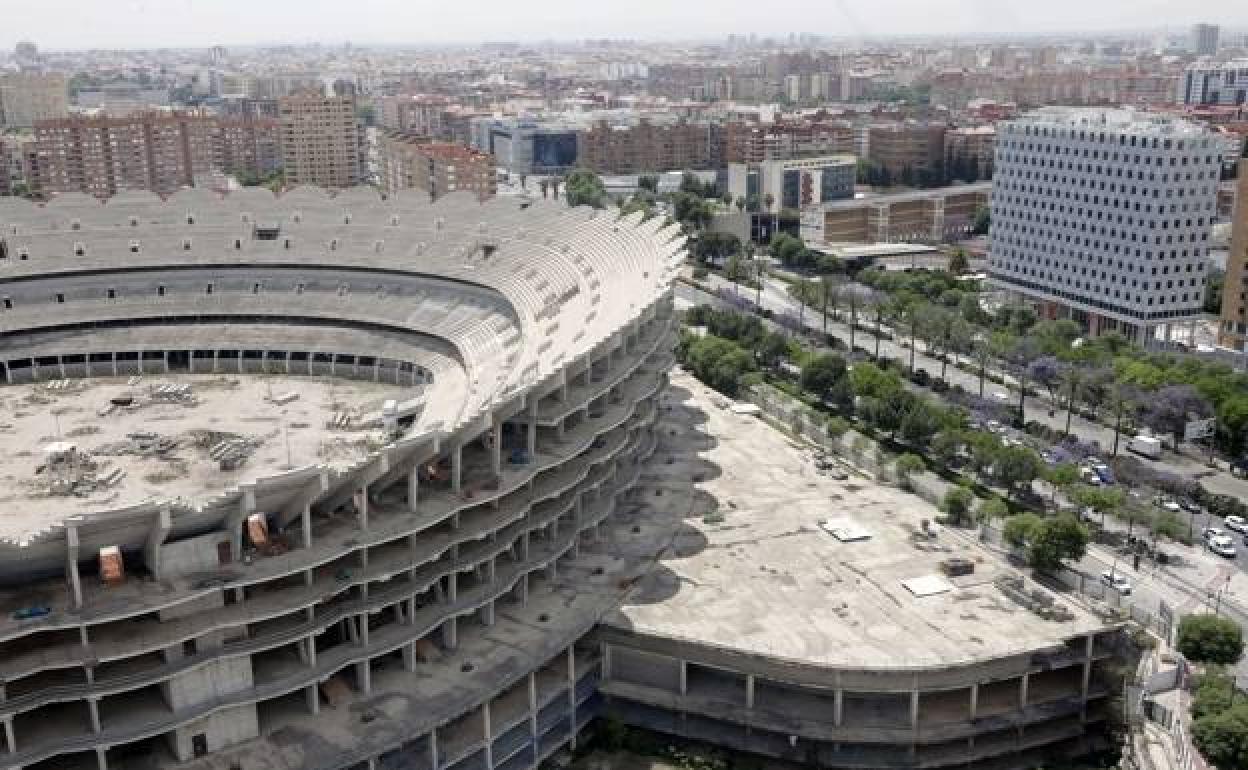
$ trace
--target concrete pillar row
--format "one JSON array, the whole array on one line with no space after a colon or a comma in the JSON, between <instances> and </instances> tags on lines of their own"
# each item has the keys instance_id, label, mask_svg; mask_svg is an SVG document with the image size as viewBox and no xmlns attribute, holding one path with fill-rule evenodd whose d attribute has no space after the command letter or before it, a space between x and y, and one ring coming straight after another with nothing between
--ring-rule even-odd
<instances>
[{"instance_id":1,"label":"concrete pillar row","mask_svg":"<svg viewBox=\"0 0 1248 770\"><path fill-rule=\"evenodd\" d=\"M419 475L417 467L415 467L408 473L407 482L407 499L409 512L415 513L417 509L419 486Z\"/></svg>"},{"instance_id":2,"label":"concrete pillar row","mask_svg":"<svg viewBox=\"0 0 1248 770\"><path fill-rule=\"evenodd\" d=\"M491 468L493 475L497 478L501 477L502 463L502 428L503 422L497 415L492 420L491 435L492 439L491 450Z\"/></svg>"},{"instance_id":3,"label":"concrete pillar row","mask_svg":"<svg viewBox=\"0 0 1248 770\"><path fill-rule=\"evenodd\" d=\"M451 617L442 625L443 643L448 650L454 650L457 646L457 617Z\"/></svg>"},{"instance_id":4,"label":"concrete pillar row","mask_svg":"<svg viewBox=\"0 0 1248 770\"><path fill-rule=\"evenodd\" d=\"M487 700L482 705L481 712L485 751L485 761L486 767L492 769L494 767L492 742L493 738L492 730L490 702Z\"/></svg>"},{"instance_id":5,"label":"concrete pillar row","mask_svg":"<svg viewBox=\"0 0 1248 770\"><path fill-rule=\"evenodd\" d=\"M1028 697L1029 673L1025 671L1022 675L1020 679L1019 704L1020 709L1026 708Z\"/></svg>"},{"instance_id":6,"label":"concrete pillar row","mask_svg":"<svg viewBox=\"0 0 1248 770\"><path fill-rule=\"evenodd\" d=\"M367 487L358 487L355 492L354 499L358 519L361 531L368 531L369 527L369 504Z\"/></svg>"},{"instance_id":7,"label":"concrete pillar row","mask_svg":"<svg viewBox=\"0 0 1248 770\"><path fill-rule=\"evenodd\" d=\"M457 495L461 493L462 489L462 444L457 444L453 449L451 454L452 468L452 491Z\"/></svg>"},{"instance_id":8,"label":"concrete pillar row","mask_svg":"<svg viewBox=\"0 0 1248 770\"><path fill-rule=\"evenodd\" d=\"M910 725L912 730L917 730L918 725L920 698L920 692L916 689L911 690L910 709Z\"/></svg>"},{"instance_id":9,"label":"concrete pillar row","mask_svg":"<svg viewBox=\"0 0 1248 770\"><path fill-rule=\"evenodd\" d=\"M99 710L99 699L95 697L89 697L87 701L92 732L98 735L102 730L101 720Z\"/></svg>"},{"instance_id":10,"label":"concrete pillar row","mask_svg":"<svg viewBox=\"0 0 1248 770\"><path fill-rule=\"evenodd\" d=\"M4 728L7 745L10 753L16 753L17 749L17 744L13 724L13 717L8 717L3 720L3 724Z\"/></svg>"},{"instance_id":11,"label":"concrete pillar row","mask_svg":"<svg viewBox=\"0 0 1248 770\"><path fill-rule=\"evenodd\" d=\"M371 668L368 660L356 662L356 670L357 686L360 692L365 695L370 695L372 691L371 686Z\"/></svg>"},{"instance_id":12,"label":"concrete pillar row","mask_svg":"<svg viewBox=\"0 0 1248 770\"><path fill-rule=\"evenodd\" d=\"M611 654L611 645L605 641L601 643L600 651L601 659L602 678L604 682L610 680L612 675Z\"/></svg>"},{"instance_id":13,"label":"concrete pillar row","mask_svg":"<svg viewBox=\"0 0 1248 770\"><path fill-rule=\"evenodd\" d=\"M538 737L538 715L536 674L532 672L528 675L528 701L529 729L531 740L536 744Z\"/></svg>"},{"instance_id":14,"label":"concrete pillar row","mask_svg":"<svg viewBox=\"0 0 1248 770\"><path fill-rule=\"evenodd\" d=\"M109 747L97 747L95 750L98 770L108 770L107 751Z\"/></svg>"},{"instance_id":15,"label":"concrete pillar row","mask_svg":"<svg viewBox=\"0 0 1248 770\"><path fill-rule=\"evenodd\" d=\"M436 728L431 730L429 737L430 763L430 770L439 770L440 767L438 755L437 733Z\"/></svg>"},{"instance_id":16,"label":"concrete pillar row","mask_svg":"<svg viewBox=\"0 0 1248 770\"><path fill-rule=\"evenodd\" d=\"M973 720L977 719L978 693L979 687L979 683L974 683L970 686L969 697L969 719Z\"/></svg>"},{"instance_id":17,"label":"concrete pillar row","mask_svg":"<svg viewBox=\"0 0 1248 770\"><path fill-rule=\"evenodd\" d=\"M537 448L537 427L538 403L535 398L530 404L528 410L528 421L527 426L526 445L529 456L529 461L533 463Z\"/></svg>"},{"instance_id":18,"label":"concrete pillar row","mask_svg":"<svg viewBox=\"0 0 1248 770\"><path fill-rule=\"evenodd\" d=\"M834 726L841 727L843 720L843 716L844 690L838 687L834 692Z\"/></svg>"}]
</instances>

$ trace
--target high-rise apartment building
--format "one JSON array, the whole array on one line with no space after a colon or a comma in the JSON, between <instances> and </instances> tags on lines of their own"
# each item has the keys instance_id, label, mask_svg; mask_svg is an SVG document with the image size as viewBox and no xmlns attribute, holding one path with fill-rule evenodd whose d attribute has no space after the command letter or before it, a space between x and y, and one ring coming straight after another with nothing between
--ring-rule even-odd
<instances>
[{"instance_id":1,"label":"high-rise apartment building","mask_svg":"<svg viewBox=\"0 0 1248 770\"><path fill-rule=\"evenodd\" d=\"M495 166L492 156L462 145L433 141L417 135L391 132L383 136L379 144L379 156L382 188L392 193L405 189L423 190L434 200L446 194L458 191L469 191L482 201L494 196L496 192Z\"/></svg>"},{"instance_id":2,"label":"high-rise apartment building","mask_svg":"<svg viewBox=\"0 0 1248 770\"><path fill-rule=\"evenodd\" d=\"M36 167L31 184L40 194L82 192L105 198L125 189L147 189L164 195L183 187L199 185L212 171L264 175L277 168L279 134L276 120L234 119L199 113L151 112L123 117L81 116L38 122L35 128Z\"/></svg>"},{"instance_id":3,"label":"high-rise apartment building","mask_svg":"<svg viewBox=\"0 0 1248 770\"><path fill-rule=\"evenodd\" d=\"M314 185L329 188L344 188L362 183L365 176L363 129L357 116L355 98L348 96L326 96L319 93L307 92L279 98L279 110L284 167L288 183Z\"/></svg>"},{"instance_id":4,"label":"high-rise apartment building","mask_svg":"<svg viewBox=\"0 0 1248 770\"><path fill-rule=\"evenodd\" d=\"M1208 105L1241 106L1248 103L1248 59L1239 59L1228 62L1218 63L1204 61L1190 64L1179 80L1178 100L1186 105Z\"/></svg>"},{"instance_id":5,"label":"high-rise apartment building","mask_svg":"<svg viewBox=\"0 0 1248 770\"><path fill-rule=\"evenodd\" d=\"M578 164L599 173L616 174L632 174L654 171L712 169L722 165L721 128L719 124L708 122L657 122L644 118L635 123L617 124L603 120L595 122L589 129L578 133Z\"/></svg>"},{"instance_id":6,"label":"high-rise apartment building","mask_svg":"<svg viewBox=\"0 0 1248 770\"><path fill-rule=\"evenodd\" d=\"M1248 335L1248 317L1245 312L1248 307L1248 230L1248 174L1241 171L1238 180L1238 192L1232 228L1231 244L1227 259L1218 341L1221 346L1239 350L1245 350L1245 340Z\"/></svg>"},{"instance_id":7,"label":"high-rise apartment building","mask_svg":"<svg viewBox=\"0 0 1248 770\"><path fill-rule=\"evenodd\" d=\"M870 161L886 171L895 179L904 178L907 173L916 174L934 171L943 160L945 151L944 140L946 129L944 124L909 121L873 125L869 128L867 154Z\"/></svg>"},{"instance_id":8,"label":"high-rise apartment building","mask_svg":"<svg viewBox=\"0 0 1248 770\"><path fill-rule=\"evenodd\" d=\"M1035 303L1046 318L1068 317L1083 323L1094 334L1113 328L1142 341L1152 339L1156 327L1194 318L1200 313L1206 285L1206 261L1215 209L1221 158L1208 128L1173 117L1129 110L1052 107L999 124L992 197L990 275L994 284Z\"/></svg>"},{"instance_id":9,"label":"high-rise apartment building","mask_svg":"<svg viewBox=\"0 0 1248 770\"><path fill-rule=\"evenodd\" d=\"M1191 35L1191 51L1198 56L1212 56L1217 53L1219 41L1219 26L1203 23L1193 24Z\"/></svg>"},{"instance_id":10,"label":"high-rise apartment building","mask_svg":"<svg viewBox=\"0 0 1248 770\"><path fill-rule=\"evenodd\" d=\"M17 73L0 76L0 126L11 128L32 128L37 121L65 117L68 113L68 92L66 78L60 74Z\"/></svg>"}]
</instances>

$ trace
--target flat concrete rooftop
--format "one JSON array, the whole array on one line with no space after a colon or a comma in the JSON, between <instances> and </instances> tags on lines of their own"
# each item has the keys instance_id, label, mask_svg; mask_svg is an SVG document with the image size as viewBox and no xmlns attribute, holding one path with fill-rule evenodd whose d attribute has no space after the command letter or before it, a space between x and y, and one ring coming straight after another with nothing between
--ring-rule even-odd
<instances>
[{"instance_id":1,"label":"flat concrete rooftop","mask_svg":"<svg viewBox=\"0 0 1248 770\"><path fill-rule=\"evenodd\" d=\"M672 464L662 469L671 479L694 478L693 496L674 495L647 500L653 524L683 513L686 525L625 602L603 620L609 627L808 664L832 667L944 667L1061 644L1065 639L1110 626L1086 608L1057 597L1074 615L1070 621L1048 620L1012 600L993 584L995 578L1018 571L975 542L974 533L941 529L934 539L915 538L923 519L934 519L939 511L918 497L853 474L844 482L819 473L810 450L793 442L759 418L732 413L725 400L685 374L676 373L668 398L681 398L694 415L705 413L706 423L674 427L686 435L664 437L668 445L680 440L693 451L670 451ZM919 597L902 584L905 580L940 574L940 561L956 555L974 562L974 573L949 579L952 591ZM828 518L866 531L870 537L844 543L820 527ZM662 448L652 464L666 462Z\"/></svg>"},{"instance_id":2,"label":"flat concrete rooftop","mask_svg":"<svg viewBox=\"0 0 1248 770\"><path fill-rule=\"evenodd\" d=\"M22 542L75 516L126 507L155 499L194 502L255 479L315 464L341 468L364 459L384 443L379 428L329 428L330 419L336 414L376 414L386 398L411 398L413 389L367 381L284 376L175 374L171 375L66 380L0 388L0 436L7 450L0 455L0 540ZM223 469L216 455L229 451L242 458L235 468ZM131 398L130 406L114 404Z\"/></svg>"}]
</instances>

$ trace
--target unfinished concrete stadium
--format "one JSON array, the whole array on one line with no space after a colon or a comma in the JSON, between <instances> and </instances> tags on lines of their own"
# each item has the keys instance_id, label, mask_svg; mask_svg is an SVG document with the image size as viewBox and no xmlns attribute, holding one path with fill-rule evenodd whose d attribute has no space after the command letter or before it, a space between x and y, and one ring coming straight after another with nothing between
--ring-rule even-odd
<instances>
[{"instance_id":1,"label":"unfinished concrete stadium","mask_svg":"<svg viewBox=\"0 0 1248 770\"><path fill-rule=\"evenodd\" d=\"M1083 751L1105 716L1116 623L1029 586L972 544L956 547L980 575L904 599L894 587L933 570L938 547L918 559L900 521L874 522L872 542L850 554L820 524L831 510L852 520L885 508L906 519L930 514L911 498L867 483L868 494L782 480L805 460L759 420L738 424L716 410L697 383L667 388L674 332L672 282L685 253L679 230L663 221L524 199L381 197L369 190L182 192L163 200L147 194L0 202L0 430L8 449L0 459L0 767L16 770L92 768L527 770L567 745L598 715L769 756L841 767L936 767L979 761L1022 767L1037 754ZM783 526L819 580L811 583L756 569L775 560L774 535L751 528ZM718 526L692 517L711 494L738 498L743 519ZM749 495L801 487L807 495L750 514ZM707 416L721 447L744 435L754 456L719 455L700 426ZM862 573L850 593L822 602L838 569ZM741 590L707 593L719 578Z\"/></svg>"}]
</instances>

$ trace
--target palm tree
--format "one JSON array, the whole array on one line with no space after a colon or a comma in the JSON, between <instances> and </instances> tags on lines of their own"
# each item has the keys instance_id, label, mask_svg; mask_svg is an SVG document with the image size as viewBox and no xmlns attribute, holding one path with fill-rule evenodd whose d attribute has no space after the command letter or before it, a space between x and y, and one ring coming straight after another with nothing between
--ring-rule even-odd
<instances>
[{"instance_id":1,"label":"palm tree","mask_svg":"<svg viewBox=\"0 0 1248 770\"><path fill-rule=\"evenodd\" d=\"M880 342L882 335L882 326L884 321L890 314L890 304L882 297L874 293L871 297L871 306L873 311L875 330L874 358L877 362L880 357Z\"/></svg>"},{"instance_id":2,"label":"palm tree","mask_svg":"<svg viewBox=\"0 0 1248 770\"><path fill-rule=\"evenodd\" d=\"M863 303L863 296L852 286L842 293L849 313L849 352L852 357L855 347L855 343L856 329L858 317L858 309ZM877 339L877 358L878 356L878 337Z\"/></svg>"},{"instance_id":3,"label":"palm tree","mask_svg":"<svg viewBox=\"0 0 1248 770\"><path fill-rule=\"evenodd\" d=\"M828 312L829 305L832 305L834 311L839 299L839 287L830 275L825 275L820 277L820 294L822 318L822 332L826 340L827 334Z\"/></svg>"},{"instance_id":4,"label":"palm tree","mask_svg":"<svg viewBox=\"0 0 1248 770\"><path fill-rule=\"evenodd\" d=\"M775 200L774 196L770 193L766 193L763 198L763 203L767 213L771 213Z\"/></svg>"},{"instance_id":5,"label":"palm tree","mask_svg":"<svg viewBox=\"0 0 1248 770\"><path fill-rule=\"evenodd\" d=\"M548 197L550 182L548 179L543 178L539 183L540 190L544 199Z\"/></svg>"},{"instance_id":6,"label":"palm tree","mask_svg":"<svg viewBox=\"0 0 1248 770\"><path fill-rule=\"evenodd\" d=\"M972 342L971 353L978 366L978 375L979 397L983 398L984 394L987 366L993 356L993 350L989 341L981 336L977 336L975 340Z\"/></svg>"}]
</instances>

